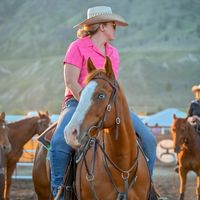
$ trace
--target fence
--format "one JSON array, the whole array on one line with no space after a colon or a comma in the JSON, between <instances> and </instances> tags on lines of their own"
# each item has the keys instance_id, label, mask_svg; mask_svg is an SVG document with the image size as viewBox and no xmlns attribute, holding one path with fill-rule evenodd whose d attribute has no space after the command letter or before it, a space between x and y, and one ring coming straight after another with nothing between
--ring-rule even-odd
<instances>
[{"instance_id":1,"label":"fence","mask_svg":"<svg viewBox=\"0 0 200 200\"><path fill-rule=\"evenodd\" d=\"M36 137L33 137L24 147L24 151L22 156L17 164L16 170L14 172L12 178L15 179L32 179L32 170L35 153L38 142L36 139ZM152 131L156 137L158 142L164 139L170 138L171 137L169 133L169 127L151 126L153 127L149 127Z\"/></svg>"},{"instance_id":2,"label":"fence","mask_svg":"<svg viewBox=\"0 0 200 200\"><path fill-rule=\"evenodd\" d=\"M32 170L34 158L36 149L38 142L34 136L30 141L25 144L23 153L18 163L17 164L16 168L13 174L12 179L32 179Z\"/></svg>"}]
</instances>

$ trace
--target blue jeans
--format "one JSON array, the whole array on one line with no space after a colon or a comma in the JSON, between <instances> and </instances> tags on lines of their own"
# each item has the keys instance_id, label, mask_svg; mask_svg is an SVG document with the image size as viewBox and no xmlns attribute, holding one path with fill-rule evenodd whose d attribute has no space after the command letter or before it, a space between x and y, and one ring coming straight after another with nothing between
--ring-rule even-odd
<instances>
[{"instance_id":1,"label":"blue jeans","mask_svg":"<svg viewBox=\"0 0 200 200\"><path fill-rule=\"evenodd\" d=\"M135 113L131 112L131 117L133 125L134 128L138 135L140 136L143 147L144 152L146 155L149 161L148 162L150 173L151 177L153 177L153 171L154 165L156 158L156 147L157 143L155 137L148 127L147 127Z\"/></svg>"},{"instance_id":2,"label":"blue jeans","mask_svg":"<svg viewBox=\"0 0 200 200\"><path fill-rule=\"evenodd\" d=\"M57 193L58 189L59 186L62 185L63 178L67 164L69 157L74 151L71 146L69 146L66 142L64 138L64 129L71 119L75 111L78 104L78 100L73 99L66 102L66 106L65 107L61 113L59 118L58 120L58 124L52 139L51 142L49 153L50 162L51 174L51 184L53 191L53 196L55 197ZM62 199L62 198L63 197L59 198Z\"/></svg>"},{"instance_id":3,"label":"blue jeans","mask_svg":"<svg viewBox=\"0 0 200 200\"><path fill-rule=\"evenodd\" d=\"M58 188L62 183L63 178L68 160L69 156L75 151L65 142L64 135L64 129L65 127L69 122L76 109L78 102L75 100L69 100L66 105L66 109L63 110L59 118L58 124L54 135L51 141L51 145L49 153L51 172L51 185L53 189L53 193L54 197L56 196ZM151 132L135 114L131 112L131 118L134 125L134 128L136 132L140 135L144 149L144 151L149 160L149 163L148 161L151 176L152 176L154 164L156 156L155 157L156 146L156 142L155 138ZM59 199L63 199L62 197Z\"/></svg>"}]
</instances>

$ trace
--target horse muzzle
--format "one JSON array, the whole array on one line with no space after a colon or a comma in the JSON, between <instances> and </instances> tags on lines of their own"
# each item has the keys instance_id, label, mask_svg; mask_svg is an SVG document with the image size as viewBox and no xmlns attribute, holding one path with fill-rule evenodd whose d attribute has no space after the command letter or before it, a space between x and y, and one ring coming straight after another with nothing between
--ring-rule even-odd
<instances>
[{"instance_id":1,"label":"horse muzzle","mask_svg":"<svg viewBox=\"0 0 200 200\"><path fill-rule=\"evenodd\" d=\"M67 144L68 144L74 149L78 149L81 145L78 139L77 138L77 129L74 128L70 133L66 131L70 131L65 129L64 137Z\"/></svg>"},{"instance_id":2,"label":"horse muzzle","mask_svg":"<svg viewBox=\"0 0 200 200\"><path fill-rule=\"evenodd\" d=\"M1 145L0 146L0 147L6 155L7 154L12 150L12 148L11 144L3 144Z\"/></svg>"}]
</instances>

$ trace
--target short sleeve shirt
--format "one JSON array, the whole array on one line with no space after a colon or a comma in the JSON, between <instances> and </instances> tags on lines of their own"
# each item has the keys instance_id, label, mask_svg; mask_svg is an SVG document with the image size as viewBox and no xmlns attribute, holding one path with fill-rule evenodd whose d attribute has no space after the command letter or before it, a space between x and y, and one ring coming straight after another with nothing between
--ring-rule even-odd
<instances>
[{"instance_id":1,"label":"short sleeve shirt","mask_svg":"<svg viewBox=\"0 0 200 200\"><path fill-rule=\"evenodd\" d=\"M87 61L89 57L90 57L95 66L95 67L100 68L100 69L104 67L105 59L105 57L93 43L90 37L83 37L85 38L78 39L71 43L67 50L66 54L64 58L64 63L71 64L80 69L80 73L79 77L78 82L83 88L84 86L84 81L87 75ZM118 76L119 56L117 49L108 43L106 43L105 46L106 52L106 56L108 56L111 60L113 69L115 76L116 80ZM69 99L72 95L71 91L69 89L66 99Z\"/></svg>"},{"instance_id":2,"label":"short sleeve shirt","mask_svg":"<svg viewBox=\"0 0 200 200\"><path fill-rule=\"evenodd\" d=\"M199 118L200 116L200 101L194 100L193 100L190 105L188 112L188 116L192 116L197 115Z\"/></svg>"}]
</instances>

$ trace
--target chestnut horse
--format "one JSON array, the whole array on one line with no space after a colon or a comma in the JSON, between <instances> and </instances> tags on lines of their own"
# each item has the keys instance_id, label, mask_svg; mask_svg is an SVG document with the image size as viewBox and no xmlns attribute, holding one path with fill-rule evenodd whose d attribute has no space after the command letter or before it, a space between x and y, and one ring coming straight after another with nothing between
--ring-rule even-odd
<instances>
[{"instance_id":1,"label":"chestnut horse","mask_svg":"<svg viewBox=\"0 0 200 200\"><path fill-rule=\"evenodd\" d=\"M48 149L45 147L40 143L38 143L36 150L34 161L32 173L32 177L35 191L37 195L38 200L49 200L53 199L53 196L51 192L50 179L50 169L49 162L47 158ZM55 123L50 126L45 132L48 132L49 135L50 131L52 136L55 130L57 123L56 121Z\"/></svg>"},{"instance_id":2,"label":"chestnut horse","mask_svg":"<svg viewBox=\"0 0 200 200\"><path fill-rule=\"evenodd\" d=\"M3 198L5 182L5 161L6 153L9 153L11 151L11 147L10 143L8 139L8 128L5 121L5 114L6 113L2 112L0 114L0 200L4 199Z\"/></svg>"},{"instance_id":3,"label":"chestnut horse","mask_svg":"<svg viewBox=\"0 0 200 200\"><path fill-rule=\"evenodd\" d=\"M14 171L16 167L16 165L22 155L23 151L23 146L36 134L40 134L49 126L50 122L50 120L48 112L38 112L38 116L28 117L26 118L15 122L9 123L7 125L9 129L8 133L8 137L11 144L12 148L11 152L7 154L7 160L6 164L7 172L6 177L5 198L6 200L10 199L10 191L11 183L12 179L11 178Z\"/></svg>"},{"instance_id":4,"label":"chestnut horse","mask_svg":"<svg viewBox=\"0 0 200 200\"><path fill-rule=\"evenodd\" d=\"M129 110L124 96L116 81L115 81L110 60L107 57L107 61L105 65L105 70L96 71L91 61L88 61L88 68L90 73L89 78L90 81L100 85L96 89L94 100L95 102L92 109L93 112L86 116L92 116L89 120L93 124L89 126L94 128L96 123L100 124L101 120L102 122L102 126L89 131L98 134L98 139L103 138L105 139L100 141L105 145L102 146L99 140L96 140L97 144L97 150L95 154L95 159L94 174L88 174L86 178L86 167L83 166L83 160L78 165L76 185L78 193L79 199L95 199L94 195L91 191L90 185L87 179L91 179L90 175L95 177L95 195L98 189L98 199L116 199L116 195L120 199L148 199L150 191L150 176L146 160L136 140L136 136L129 115ZM47 154L47 150L44 146L39 144L36 152L33 169L33 183L39 200L48 200L53 199L51 192L49 177L49 165L46 158ZM87 105L86 98L87 89L84 89L86 95L81 95L80 105ZM91 160L92 149L87 149L85 161ZM109 111L102 112L105 107ZM103 122L101 118L102 113L104 118ZM91 87L90 82L86 88ZM81 116L85 113L79 111ZM80 185L80 177L84 177L81 181ZM74 142L70 144L75 147ZM92 115L96 113L97 117ZM110 101L108 99L111 94ZM54 129L49 130L54 132ZM112 105L114 108L110 109ZM109 102L109 105L105 105ZM98 108L95 107L97 104Z\"/></svg>"},{"instance_id":5,"label":"chestnut horse","mask_svg":"<svg viewBox=\"0 0 200 200\"><path fill-rule=\"evenodd\" d=\"M49 163L47 159L47 154L48 150L41 144L39 143L37 147L35 156L33 168L32 173L33 182L35 191L37 195L38 200L49 200L53 199L53 197L51 191L50 180L50 176Z\"/></svg>"},{"instance_id":6,"label":"chestnut horse","mask_svg":"<svg viewBox=\"0 0 200 200\"><path fill-rule=\"evenodd\" d=\"M177 155L179 167L180 189L180 200L184 200L184 195L186 188L186 183L187 173L191 170L197 173L197 185L196 190L197 200L200 200L200 147L200 136L195 130L194 126L193 126L188 122L187 118L177 118L175 114L173 117L173 122L171 126L171 131L174 144L174 148Z\"/></svg>"},{"instance_id":7,"label":"chestnut horse","mask_svg":"<svg viewBox=\"0 0 200 200\"><path fill-rule=\"evenodd\" d=\"M88 59L88 73L87 84L81 94L80 101L76 110L71 120L65 129L65 139L67 143L76 149L82 146L86 145L83 151L83 156L77 166L76 184L76 188L78 199L82 199L86 200L91 199L123 199L145 200L149 199L151 181L147 164L145 157L137 143L135 131L134 131L127 102L121 88L116 80L112 69L112 65L110 60L107 56L104 68L97 70L90 59Z\"/></svg>"}]
</instances>

